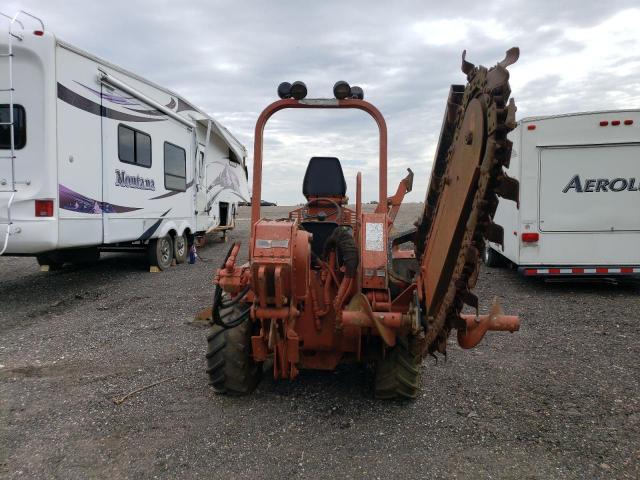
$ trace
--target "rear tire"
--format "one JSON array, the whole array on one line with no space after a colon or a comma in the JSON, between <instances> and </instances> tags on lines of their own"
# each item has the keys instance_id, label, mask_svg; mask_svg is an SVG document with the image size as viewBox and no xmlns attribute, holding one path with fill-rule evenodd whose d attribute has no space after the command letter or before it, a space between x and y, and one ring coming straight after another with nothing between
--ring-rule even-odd
<instances>
[{"instance_id":1,"label":"rear tire","mask_svg":"<svg viewBox=\"0 0 640 480\"><path fill-rule=\"evenodd\" d=\"M183 263L187 260L189 248L187 238L184 232L181 236L176 235L174 239L174 257L177 264Z\"/></svg>"},{"instance_id":2,"label":"rear tire","mask_svg":"<svg viewBox=\"0 0 640 480\"><path fill-rule=\"evenodd\" d=\"M173 259L173 243L172 238L168 235L156 239L150 240L147 249L148 258L151 266L157 266L160 270L164 270L170 267Z\"/></svg>"},{"instance_id":3,"label":"rear tire","mask_svg":"<svg viewBox=\"0 0 640 480\"><path fill-rule=\"evenodd\" d=\"M219 325L213 325L207 337L208 347L206 357L209 382L216 392L236 396L247 395L254 391L261 378L262 372L262 364L253 360L251 349L251 322L248 318L236 327L226 329ZM232 317L238 315L239 311L237 307L223 309L220 313L223 321L228 321Z\"/></svg>"},{"instance_id":4,"label":"rear tire","mask_svg":"<svg viewBox=\"0 0 640 480\"><path fill-rule=\"evenodd\" d=\"M496 268L500 267L504 265L503 257L497 252L493 249L487 244L484 249L483 254L483 263L487 266L491 268Z\"/></svg>"},{"instance_id":5,"label":"rear tire","mask_svg":"<svg viewBox=\"0 0 640 480\"><path fill-rule=\"evenodd\" d=\"M376 362L375 373L375 397L379 399L393 399L397 398L414 399L418 396L420 388L421 356L415 347L413 337L398 337L395 346L387 351L385 358Z\"/></svg>"}]
</instances>

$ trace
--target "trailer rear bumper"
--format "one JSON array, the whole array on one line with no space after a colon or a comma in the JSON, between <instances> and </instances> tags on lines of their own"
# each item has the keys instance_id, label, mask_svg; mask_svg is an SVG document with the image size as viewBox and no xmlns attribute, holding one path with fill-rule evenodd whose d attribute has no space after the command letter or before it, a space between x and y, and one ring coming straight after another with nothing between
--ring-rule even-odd
<instances>
[{"instance_id":1,"label":"trailer rear bumper","mask_svg":"<svg viewBox=\"0 0 640 480\"><path fill-rule=\"evenodd\" d=\"M607 277L618 276L640 276L640 265L630 266L593 266L518 266L518 273L524 276L564 277L577 276L584 277L603 276Z\"/></svg>"},{"instance_id":2,"label":"trailer rear bumper","mask_svg":"<svg viewBox=\"0 0 640 480\"><path fill-rule=\"evenodd\" d=\"M4 242L6 231L10 227L10 234L8 238L7 248L3 255L10 255L14 254L21 255L33 255L58 248L58 223L54 218L48 219L25 221L15 221L10 226L6 223L0 223L0 241Z\"/></svg>"}]
</instances>

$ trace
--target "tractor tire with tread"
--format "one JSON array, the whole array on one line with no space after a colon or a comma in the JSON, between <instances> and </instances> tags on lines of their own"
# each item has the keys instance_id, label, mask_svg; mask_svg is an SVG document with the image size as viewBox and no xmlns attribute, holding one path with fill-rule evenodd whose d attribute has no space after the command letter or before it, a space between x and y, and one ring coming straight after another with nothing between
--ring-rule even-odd
<instances>
[{"instance_id":1,"label":"tractor tire with tread","mask_svg":"<svg viewBox=\"0 0 640 480\"><path fill-rule=\"evenodd\" d=\"M247 395L254 391L262 376L262 364L253 360L251 350L251 333L252 323L249 319L232 328L225 328L217 324L213 325L207 337L208 347L206 357L209 382L216 392L236 396ZM238 306L224 309L219 313L223 321L239 314Z\"/></svg>"},{"instance_id":2,"label":"tractor tire with tread","mask_svg":"<svg viewBox=\"0 0 640 480\"><path fill-rule=\"evenodd\" d=\"M415 346L413 337L397 337L396 345L387 352L385 358L376 362L375 373L375 397L379 399L393 399L397 398L414 399L418 396L420 388L421 360L422 356Z\"/></svg>"}]
</instances>

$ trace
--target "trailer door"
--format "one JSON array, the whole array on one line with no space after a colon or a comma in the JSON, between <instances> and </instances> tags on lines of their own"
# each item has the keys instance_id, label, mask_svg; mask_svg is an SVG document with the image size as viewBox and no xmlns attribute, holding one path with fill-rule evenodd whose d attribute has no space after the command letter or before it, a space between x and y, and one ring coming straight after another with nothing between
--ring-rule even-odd
<instances>
[{"instance_id":1,"label":"trailer door","mask_svg":"<svg viewBox=\"0 0 640 480\"><path fill-rule=\"evenodd\" d=\"M640 210L636 207L640 199L640 143L540 148L539 205L539 227L541 232L595 232L640 231Z\"/></svg>"}]
</instances>

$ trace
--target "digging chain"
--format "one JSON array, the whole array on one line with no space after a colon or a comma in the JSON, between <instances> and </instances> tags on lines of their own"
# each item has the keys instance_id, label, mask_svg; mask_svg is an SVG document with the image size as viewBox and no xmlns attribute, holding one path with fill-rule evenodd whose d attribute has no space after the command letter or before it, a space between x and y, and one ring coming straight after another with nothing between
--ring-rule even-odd
<instances>
[{"instance_id":1,"label":"digging chain","mask_svg":"<svg viewBox=\"0 0 640 480\"><path fill-rule=\"evenodd\" d=\"M467 62L463 53L463 72L467 74L467 83L461 103L456 111L455 130L446 158L446 165L440 165L440 171L444 170L444 174L430 185L429 195L435 200L425 211L422 221L422 228L428 232L437 208L438 198L444 186L443 179L448 176L457 140L461 133L464 117L469 103L477 98L482 104L486 122L486 142L475 193L460 248L450 281L437 312L426 321L428 326L424 340L424 345L429 353L437 351L445 354L447 338L452 328L465 328L460 316L464 303L478 309L477 297L470 292L475 286L478 277L480 253L486 239L502 244L503 229L492 222L498 203L498 196L516 201L518 197L518 183L507 176L503 169L509 165L512 144L507 138L507 133L515 127L515 116L516 108L513 99L509 100L510 92L508 66L516 61L518 56L518 49L510 49L505 59L489 70L482 66L477 67Z\"/></svg>"}]
</instances>

